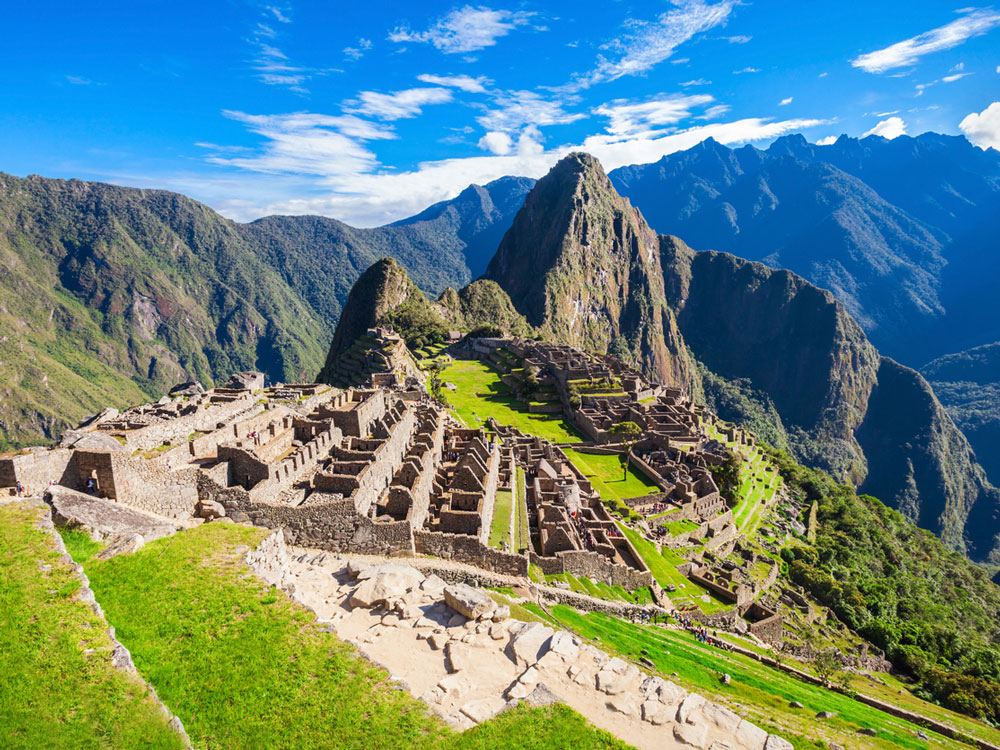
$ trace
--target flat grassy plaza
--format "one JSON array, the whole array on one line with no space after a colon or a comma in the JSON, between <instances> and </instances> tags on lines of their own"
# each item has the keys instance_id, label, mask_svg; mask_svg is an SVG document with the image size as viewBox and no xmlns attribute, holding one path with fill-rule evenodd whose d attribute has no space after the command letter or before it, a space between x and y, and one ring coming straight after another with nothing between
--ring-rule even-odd
<instances>
[{"instance_id":1,"label":"flat grassy plaza","mask_svg":"<svg viewBox=\"0 0 1000 750\"><path fill-rule=\"evenodd\" d=\"M527 404L517 400L506 385L501 382L499 373L485 363L475 360L455 360L441 375L443 380L454 385L456 390L446 390L445 394L453 410L467 427L484 427L487 418L491 416L500 423L514 427L526 433L533 434L557 443L568 443L581 442L584 438L560 415L529 413Z\"/></svg>"}]
</instances>

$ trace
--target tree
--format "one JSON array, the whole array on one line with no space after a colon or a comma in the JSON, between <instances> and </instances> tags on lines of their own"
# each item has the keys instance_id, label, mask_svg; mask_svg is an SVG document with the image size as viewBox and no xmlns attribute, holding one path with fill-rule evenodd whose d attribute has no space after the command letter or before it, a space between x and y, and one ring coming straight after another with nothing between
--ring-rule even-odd
<instances>
[{"instance_id":1,"label":"tree","mask_svg":"<svg viewBox=\"0 0 1000 750\"><path fill-rule=\"evenodd\" d=\"M825 685L829 686L831 679L836 673L840 671L841 665L840 660L838 659L836 650L831 648L820 652L814 657L813 663L818 675Z\"/></svg>"},{"instance_id":2,"label":"tree","mask_svg":"<svg viewBox=\"0 0 1000 750\"><path fill-rule=\"evenodd\" d=\"M625 444L627 449L623 460L623 481L628 478L628 469L634 445L637 440L642 433L642 429L639 425L632 421L625 421L612 426L609 431L609 434L619 437Z\"/></svg>"},{"instance_id":3,"label":"tree","mask_svg":"<svg viewBox=\"0 0 1000 750\"><path fill-rule=\"evenodd\" d=\"M443 371L447 366L441 359L436 359L427 367L430 373L429 382L429 387L432 397L440 403L447 406L447 400L442 390L443 383L441 377Z\"/></svg>"}]
</instances>

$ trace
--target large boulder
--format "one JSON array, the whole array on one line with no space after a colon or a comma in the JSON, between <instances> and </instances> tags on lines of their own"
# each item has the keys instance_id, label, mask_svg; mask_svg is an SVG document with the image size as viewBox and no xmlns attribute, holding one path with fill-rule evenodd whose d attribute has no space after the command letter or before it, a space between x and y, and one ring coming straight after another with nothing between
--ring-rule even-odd
<instances>
[{"instance_id":1,"label":"large boulder","mask_svg":"<svg viewBox=\"0 0 1000 750\"><path fill-rule=\"evenodd\" d=\"M89 451L114 451L118 452L127 451L127 448L111 435L106 432L99 431L69 430L61 436L60 447Z\"/></svg>"},{"instance_id":2,"label":"large boulder","mask_svg":"<svg viewBox=\"0 0 1000 750\"><path fill-rule=\"evenodd\" d=\"M542 655L547 651L550 640L554 634L554 630L537 622L525 623L520 627L511 630L512 636L509 645L510 652L519 668L534 665Z\"/></svg>"},{"instance_id":3,"label":"large boulder","mask_svg":"<svg viewBox=\"0 0 1000 750\"><path fill-rule=\"evenodd\" d=\"M360 584L350 597L350 605L370 608L393 599L401 599L409 592L418 587L423 578L422 574L409 566L392 564L386 564L371 568L363 572L364 579L359 575Z\"/></svg>"},{"instance_id":4,"label":"large boulder","mask_svg":"<svg viewBox=\"0 0 1000 750\"><path fill-rule=\"evenodd\" d=\"M172 387L168 392L170 396L178 397L183 396L195 396L203 394L206 390L202 384L197 379L191 379L185 382L180 383Z\"/></svg>"},{"instance_id":5,"label":"large boulder","mask_svg":"<svg viewBox=\"0 0 1000 750\"><path fill-rule=\"evenodd\" d=\"M96 541L114 539L133 534L141 535L146 542L174 533L182 527L155 515L111 501L101 499L57 485L47 488L44 500L52 506L53 520L57 525L83 528Z\"/></svg>"},{"instance_id":6,"label":"large boulder","mask_svg":"<svg viewBox=\"0 0 1000 750\"><path fill-rule=\"evenodd\" d=\"M487 594L481 590L464 584L455 584L444 587L444 595L445 601L452 609L470 619L475 620L491 617L498 607L495 601Z\"/></svg>"}]
</instances>

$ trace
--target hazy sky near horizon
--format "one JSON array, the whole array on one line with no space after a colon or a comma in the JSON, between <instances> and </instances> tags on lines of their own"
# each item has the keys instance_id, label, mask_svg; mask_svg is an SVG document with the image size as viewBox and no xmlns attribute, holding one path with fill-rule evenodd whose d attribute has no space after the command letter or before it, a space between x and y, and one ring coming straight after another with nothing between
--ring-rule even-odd
<instances>
[{"instance_id":1,"label":"hazy sky near horizon","mask_svg":"<svg viewBox=\"0 0 1000 750\"><path fill-rule=\"evenodd\" d=\"M1000 10L930 2L804 3L722 0L440 3L247 1L149 3L108 0L100 4L61 2L19 3L5 10L0 55L0 172L95 180L180 191L239 221L275 213L318 213L366 227L406 217L475 183L510 174L540 177L562 154L581 149L595 154L608 170L624 164L651 162L710 136L723 143L765 145L779 135L799 131L812 141L825 142L839 135L966 134L976 145L1000 148Z\"/></svg>"}]
</instances>

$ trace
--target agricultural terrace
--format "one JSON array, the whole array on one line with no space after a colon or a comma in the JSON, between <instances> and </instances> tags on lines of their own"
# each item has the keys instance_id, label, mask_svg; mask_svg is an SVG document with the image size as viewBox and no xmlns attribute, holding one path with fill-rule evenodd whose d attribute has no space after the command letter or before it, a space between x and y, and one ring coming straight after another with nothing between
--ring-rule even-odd
<instances>
[{"instance_id":1,"label":"agricultural terrace","mask_svg":"<svg viewBox=\"0 0 1000 750\"><path fill-rule=\"evenodd\" d=\"M546 612L538 610L553 623L599 643L599 647L635 661L644 658L651 660L657 670L684 687L747 713L749 719L760 726L783 735L799 750L818 750L836 743L846 747L857 747L858 729L871 728L877 731L876 737L864 737L866 748L927 748L928 743L919 739L915 733L922 727L891 716L839 693L800 680L772 666L735 652L727 652L697 641L691 634L679 629L634 624L600 613L582 613L563 605L557 605ZM926 707L951 725L966 728L976 722L913 697L907 707L922 713ZM934 735L934 747L958 749L969 747L956 740ZM852 686L868 692L866 679L855 678ZM829 718L817 721L816 714L822 711L835 713ZM723 674L731 675L730 683L724 686L718 677ZM803 708L791 708L793 701L802 704ZM980 723L980 732L990 731Z\"/></svg>"},{"instance_id":2,"label":"agricultural terrace","mask_svg":"<svg viewBox=\"0 0 1000 750\"><path fill-rule=\"evenodd\" d=\"M513 426L525 433L536 435L556 443L573 443L583 441L581 435L560 415L529 413L527 404L516 399L508 386L501 382L499 373L484 362L476 360L454 360L441 374L442 380L455 386L455 390L447 390L446 395L454 412L467 427L483 427L486 419L491 416L502 424Z\"/></svg>"},{"instance_id":3,"label":"agricultural terrace","mask_svg":"<svg viewBox=\"0 0 1000 750\"><path fill-rule=\"evenodd\" d=\"M743 457L740 473L739 501L733 509L733 518L738 530L747 535L753 534L760 525L764 507L771 502L782 483L778 470L756 446L744 446L725 439L715 426L707 423L703 425L707 436L724 443Z\"/></svg>"}]
</instances>

